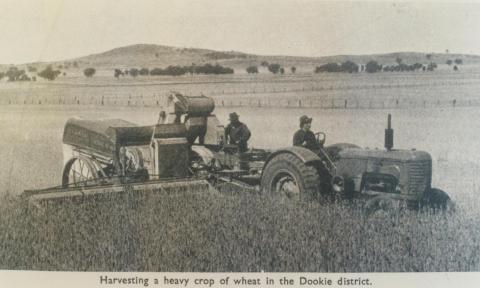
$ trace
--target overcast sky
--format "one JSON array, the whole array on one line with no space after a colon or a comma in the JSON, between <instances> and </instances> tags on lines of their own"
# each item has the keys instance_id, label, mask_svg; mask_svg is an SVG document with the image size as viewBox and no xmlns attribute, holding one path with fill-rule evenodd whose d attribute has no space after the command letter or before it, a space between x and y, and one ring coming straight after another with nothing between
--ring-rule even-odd
<instances>
[{"instance_id":1,"label":"overcast sky","mask_svg":"<svg viewBox=\"0 0 480 288\"><path fill-rule=\"evenodd\" d=\"M402 2L331 2L308 0L197 0L76 0L0 0L0 63L19 63L67 59L105 51L117 47L141 43L148 43L182 47L194 47L221 50L233 50L257 54L280 55L317 56L348 54L367 54L399 51L442 52L480 54L480 3L468 4L425 2L414 3Z\"/></svg>"}]
</instances>

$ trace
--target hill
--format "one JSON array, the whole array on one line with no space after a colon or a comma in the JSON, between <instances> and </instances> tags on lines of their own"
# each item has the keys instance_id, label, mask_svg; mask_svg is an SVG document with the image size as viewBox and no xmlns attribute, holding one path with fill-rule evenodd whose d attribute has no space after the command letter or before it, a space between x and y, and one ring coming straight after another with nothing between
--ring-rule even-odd
<instances>
[{"instance_id":1,"label":"hill","mask_svg":"<svg viewBox=\"0 0 480 288\"><path fill-rule=\"evenodd\" d=\"M260 66L262 62L277 63L285 67L296 66L299 71L313 71L314 67L331 62L343 62L349 60L360 64L364 64L371 60L376 60L379 64L388 65L396 63L396 58L401 58L406 64L435 62L442 65L449 59L461 58L465 65L480 65L480 56L463 54L432 53L429 60L426 53L414 52L400 52L384 54L360 55L340 55L320 57L281 56L257 55L233 51L220 51L192 48L183 48L150 44L137 44L118 48L104 52L67 60L47 63L30 63L22 66L32 65L40 68L50 64L60 68L66 65L72 68L94 67L98 70L111 70L115 68L152 68L157 67L162 68L172 65L202 65L208 63L215 64L215 63L233 68L237 71L245 71L245 68L251 65ZM0 65L4 70L7 65Z\"/></svg>"}]
</instances>

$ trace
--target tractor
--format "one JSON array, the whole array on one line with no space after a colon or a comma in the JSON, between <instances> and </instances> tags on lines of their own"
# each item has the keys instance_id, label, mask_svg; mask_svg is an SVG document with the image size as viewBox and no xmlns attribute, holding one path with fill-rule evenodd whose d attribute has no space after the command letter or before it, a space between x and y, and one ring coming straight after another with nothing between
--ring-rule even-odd
<instances>
[{"instance_id":1,"label":"tractor","mask_svg":"<svg viewBox=\"0 0 480 288\"><path fill-rule=\"evenodd\" d=\"M451 204L449 196L441 190L431 187L432 171L432 159L429 153L421 151L393 149L393 132L390 114L385 132L385 149L363 149L353 144L341 143L325 146L326 134L322 132L316 134L319 149L313 150L298 146L274 150L252 149L242 151L235 145L226 143L225 128L213 113L215 106L212 98L204 96L186 96L172 91L159 116L158 124L148 126L139 126L121 119L99 120L69 119L64 127L64 168L61 186L46 189L25 191L25 195L34 200L56 199L68 197L79 197L125 191L151 191L163 192L171 188L185 187L190 190L200 186L206 189L233 187L299 201L315 199L321 200L343 198L348 199L365 198L372 207L384 202L406 203L408 207L432 206L446 208Z\"/></svg>"},{"instance_id":2,"label":"tractor","mask_svg":"<svg viewBox=\"0 0 480 288\"><path fill-rule=\"evenodd\" d=\"M367 198L369 205L377 205L381 202L402 202L410 207L429 206L446 208L452 204L448 195L443 190L431 187L432 171L432 159L429 153L422 151L393 149L393 140L394 132L391 126L391 115L388 115L388 125L385 131L385 149L363 149L351 143L339 143L325 146L326 134L322 132L316 133L319 150L314 151L298 146L274 150L253 149L240 153L237 146L225 143L224 127L213 114L213 99L206 97L187 97L174 92L170 97L169 110L162 112L161 123L185 123L190 147L191 171L194 175L204 175L214 183L228 183L249 189L293 199ZM197 106L210 106L209 112L202 115L195 113Z\"/></svg>"}]
</instances>

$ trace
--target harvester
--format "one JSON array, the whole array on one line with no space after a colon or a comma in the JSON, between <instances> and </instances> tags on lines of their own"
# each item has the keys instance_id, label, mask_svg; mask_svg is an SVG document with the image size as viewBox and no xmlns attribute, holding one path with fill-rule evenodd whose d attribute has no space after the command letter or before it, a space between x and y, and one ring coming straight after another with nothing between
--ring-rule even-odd
<instances>
[{"instance_id":1,"label":"harvester","mask_svg":"<svg viewBox=\"0 0 480 288\"><path fill-rule=\"evenodd\" d=\"M52 188L25 191L24 195L33 201L69 198L82 198L91 196L126 192L148 193L153 192L166 193L170 190L202 191L236 187L257 193L265 193L291 200L316 199L321 201L343 198L365 198L371 208L385 202L405 203L408 207L418 207L426 205L445 208L451 204L449 196L441 190L431 187L432 171L432 159L429 153L422 151L393 149L393 132L390 114L385 132L385 149L363 149L353 144L341 143L325 146L326 134L321 132L317 134L318 150L310 150L301 146L297 146L274 150L254 149L240 151L236 145L226 143L225 128L213 113L215 107L213 99L205 96L185 96L174 92L169 96L168 101L159 115L159 123L149 126L139 126L120 119L95 121L71 118L65 125L63 139L65 162L61 186Z\"/></svg>"}]
</instances>

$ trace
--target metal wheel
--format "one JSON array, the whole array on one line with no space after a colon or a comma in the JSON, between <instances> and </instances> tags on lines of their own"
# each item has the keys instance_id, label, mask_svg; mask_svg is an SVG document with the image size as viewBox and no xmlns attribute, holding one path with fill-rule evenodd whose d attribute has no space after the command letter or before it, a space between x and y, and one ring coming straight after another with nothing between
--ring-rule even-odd
<instances>
[{"instance_id":1,"label":"metal wheel","mask_svg":"<svg viewBox=\"0 0 480 288\"><path fill-rule=\"evenodd\" d=\"M121 155L123 155L122 165L124 165L124 171L126 174L133 173L140 169L144 167L143 155L139 148L133 147L122 147Z\"/></svg>"},{"instance_id":2,"label":"metal wheel","mask_svg":"<svg viewBox=\"0 0 480 288\"><path fill-rule=\"evenodd\" d=\"M454 211L455 209L455 205L446 192L440 189L434 188L430 188L426 193L425 198L422 204L427 207L444 211Z\"/></svg>"},{"instance_id":3,"label":"metal wheel","mask_svg":"<svg viewBox=\"0 0 480 288\"><path fill-rule=\"evenodd\" d=\"M279 171L275 178L273 182L275 186L275 191L286 197L291 199L298 200L300 199L300 194L301 194L299 185L297 184L298 182L292 174L285 170L283 171Z\"/></svg>"},{"instance_id":4,"label":"metal wheel","mask_svg":"<svg viewBox=\"0 0 480 288\"><path fill-rule=\"evenodd\" d=\"M70 159L66 164L63 171L62 182L62 187L81 187L94 185L98 183L98 172L95 164L93 160L86 157L78 156Z\"/></svg>"},{"instance_id":5,"label":"metal wheel","mask_svg":"<svg viewBox=\"0 0 480 288\"><path fill-rule=\"evenodd\" d=\"M264 192L295 200L299 200L317 198L321 189L321 178L316 168L306 164L293 154L287 153L283 153L276 156L268 162L262 173L261 183L261 187Z\"/></svg>"}]
</instances>

